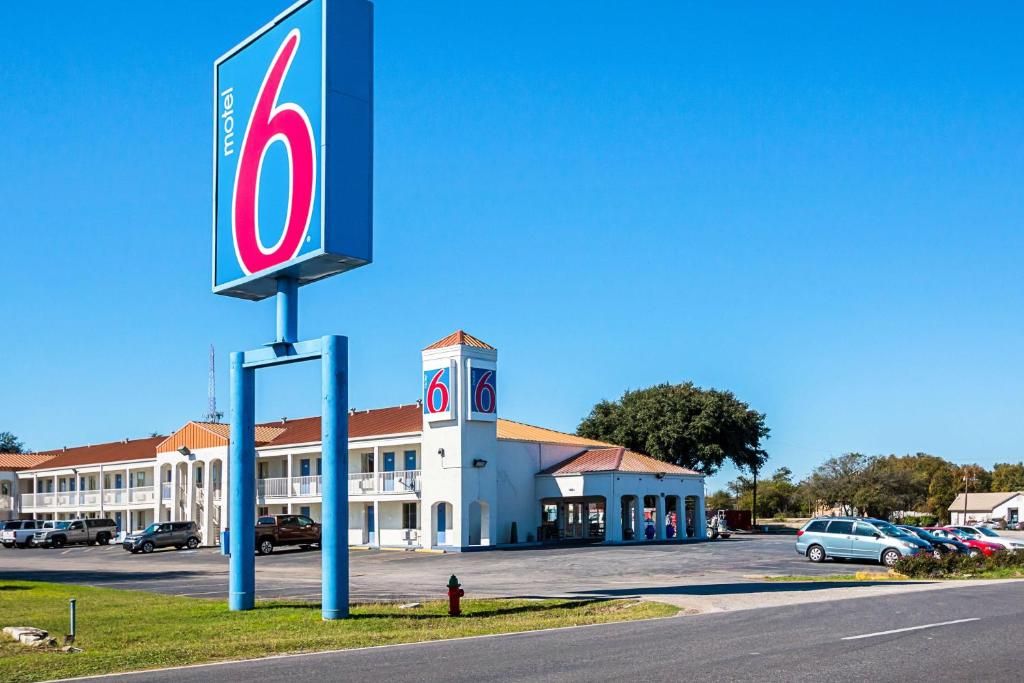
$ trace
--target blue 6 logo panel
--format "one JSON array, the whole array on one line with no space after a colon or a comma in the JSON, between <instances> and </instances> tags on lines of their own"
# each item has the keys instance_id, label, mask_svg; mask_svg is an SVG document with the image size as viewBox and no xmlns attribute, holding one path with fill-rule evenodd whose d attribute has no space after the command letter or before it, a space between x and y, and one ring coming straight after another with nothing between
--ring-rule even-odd
<instances>
[{"instance_id":1,"label":"blue 6 logo panel","mask_svg":"<svg viewBox=\"0 0 1024 683\"><path fill-rule=\"evenodd\" d=\"M439 368L425 370L423 380L423 413L428 421L444 419L451 419L453 415L452 404L453 395L451 385L452 369L450 365Z\"/></svg>"},{"instance_id":2,"label":"blue 6 logo panel","mask_svg":"<svg viewBox=\"0 0 1024 683\"><path fill-rule=\"evenodd\" d=\"M213 289L216 293L257 300L276 293L275 277L294 278L300 286L371 262L372 253L372 5L362 0L309 0L297 3L262 30L217 60L214 69L214 138Z\"/></svg>"},{"instance_id":3,"label":"blue 6 logo panel","mask_svg":"<svg viewBox=\"0 0 1024 683\"><path fill-rule=\"evenodd\" d=\"M487 367L474 367L470 365L469 400L469 420L487 420L492 421L496 419L496 369Z\"/></svg>"}]
</instances>

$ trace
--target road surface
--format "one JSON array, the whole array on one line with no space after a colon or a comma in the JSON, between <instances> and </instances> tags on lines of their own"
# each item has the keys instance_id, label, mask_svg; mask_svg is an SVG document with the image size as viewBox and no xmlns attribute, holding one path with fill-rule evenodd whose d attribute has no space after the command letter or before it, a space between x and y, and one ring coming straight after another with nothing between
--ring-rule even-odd
<instances>
[{"instance_id":1,"label":"road surface","mask_svg":"<svg viewBox=\"0 0 1024 683\"><path fill-rule=\"evenodd\" d=\"M302 682L387 680L391 683L433 681L476 682L636 680L655 681L1002 681L1020 680L1024 661L1019 652L1024 620L1024 582L995 582L990 584L911 594L806 603L781 607L491 637L384 647L354 651L278 657L245 662L191 667L109 678L126 683L179 683L217 681Z\"/></svg>"}]
</instances>

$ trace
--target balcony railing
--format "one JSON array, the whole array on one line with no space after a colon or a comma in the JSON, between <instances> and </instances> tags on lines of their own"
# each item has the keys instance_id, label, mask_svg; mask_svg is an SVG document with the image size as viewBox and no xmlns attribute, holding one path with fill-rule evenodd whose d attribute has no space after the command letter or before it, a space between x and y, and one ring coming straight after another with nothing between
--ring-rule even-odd
<instances>
[{"instance_id":1,"label":"balcony railing","mask_svg":"<svg viewBox=\"0 0 1024 683\"><path fill-rule=\"evenodd\" d=\"M374 493L376 489L376 479L374 473L352 473L348 475L349 477L349 495L355 495Z\"/></svg>"},{"instance_id":2,"label":"balcony railing","mask_svg":"<svg viewBox=\"0 0 1024 683\"><path fill-rule=\"evenodd\" d=\"M301 476L299 477L292 477L290 489L291 495L296 497L311 496L321 496L321 486L322 476Z\"/></svg>"},{"instance_id":3,"label":"balcony railing","mask_svg":"<svg viewBox=\"0 0 1024 683\"><path fill-rule=\"evenodd\" d=\"M154 501L155 494L153 486L145 486L141 487L135 487L128 489L130 503L150 503Z\"/></svg>"},{"instance_id":4,"label":"balcony railing","mask_svg":"<svg viewBox=\"0 0 1024 683\"><path fill-rule=\"evenodd\" d=\"M420 484L421 470L401 470L376 473L349 473L349 495L355 495L381 493L390 494L412 493L420 491Z\"/></svg>"},{"instance_id":5,"label":"balcony railing","mask_svg":"<svg viewBox=\"0 0 1024 683\"><path fill-rule=\"evenodd\" d=\"M116 506L124 504L127 498L126 490L122 488L116 488L114 489L108 489L103 492L103 499L104 505L111 505Z\"/></svg>"},{"instance_id":6,"label":"balcony railing","mask_svg":"<svg viewBox=\"0 0 1024 683\"><path fill-rule=\"evenodd\" d=\"M288 478L275 478L261 479L257 481L257 496L264 498L284 498L288 497Z\"/></svg>"}]
</instances>

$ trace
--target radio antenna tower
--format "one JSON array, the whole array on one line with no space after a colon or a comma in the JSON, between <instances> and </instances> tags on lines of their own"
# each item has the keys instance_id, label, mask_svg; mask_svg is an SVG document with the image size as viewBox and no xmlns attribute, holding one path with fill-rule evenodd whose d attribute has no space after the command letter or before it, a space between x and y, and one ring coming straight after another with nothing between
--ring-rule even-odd
<instances>
[{"instance_id":1,"label":"radio antenna tower","mask_svg":"<svg viewBox=\"0 0 1024 683\"><path fill-rule=\"evenodd\" d=\"M209 353L209 367L208 390L208 407L207 412L204 416L204 420L208 422L219 423L223 417L223 412L217 411L216 400L215 349L211 343Z\"/></svg>"}]
</instances>

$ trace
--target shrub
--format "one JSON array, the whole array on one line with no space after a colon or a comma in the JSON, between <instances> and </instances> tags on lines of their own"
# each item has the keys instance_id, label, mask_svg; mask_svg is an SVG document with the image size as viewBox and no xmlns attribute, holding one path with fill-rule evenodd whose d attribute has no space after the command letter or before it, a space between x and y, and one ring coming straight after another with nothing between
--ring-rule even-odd
<instances>
[{"instance_id":1,"label":"shrub","mask_svg":"<svg viewBox=\"0 0 1024 683\"><path fill-rule=\"evenodd\" d=\"M902 558L894 565L893 570L910 578L950 578L965 577L989 570L1006 569L1024 570L1024 551L1002 551L988 557L982 556L972 557L968 555L950 554L937 559L929 554L921 554Z\"/></svg>"}]
</instances>

